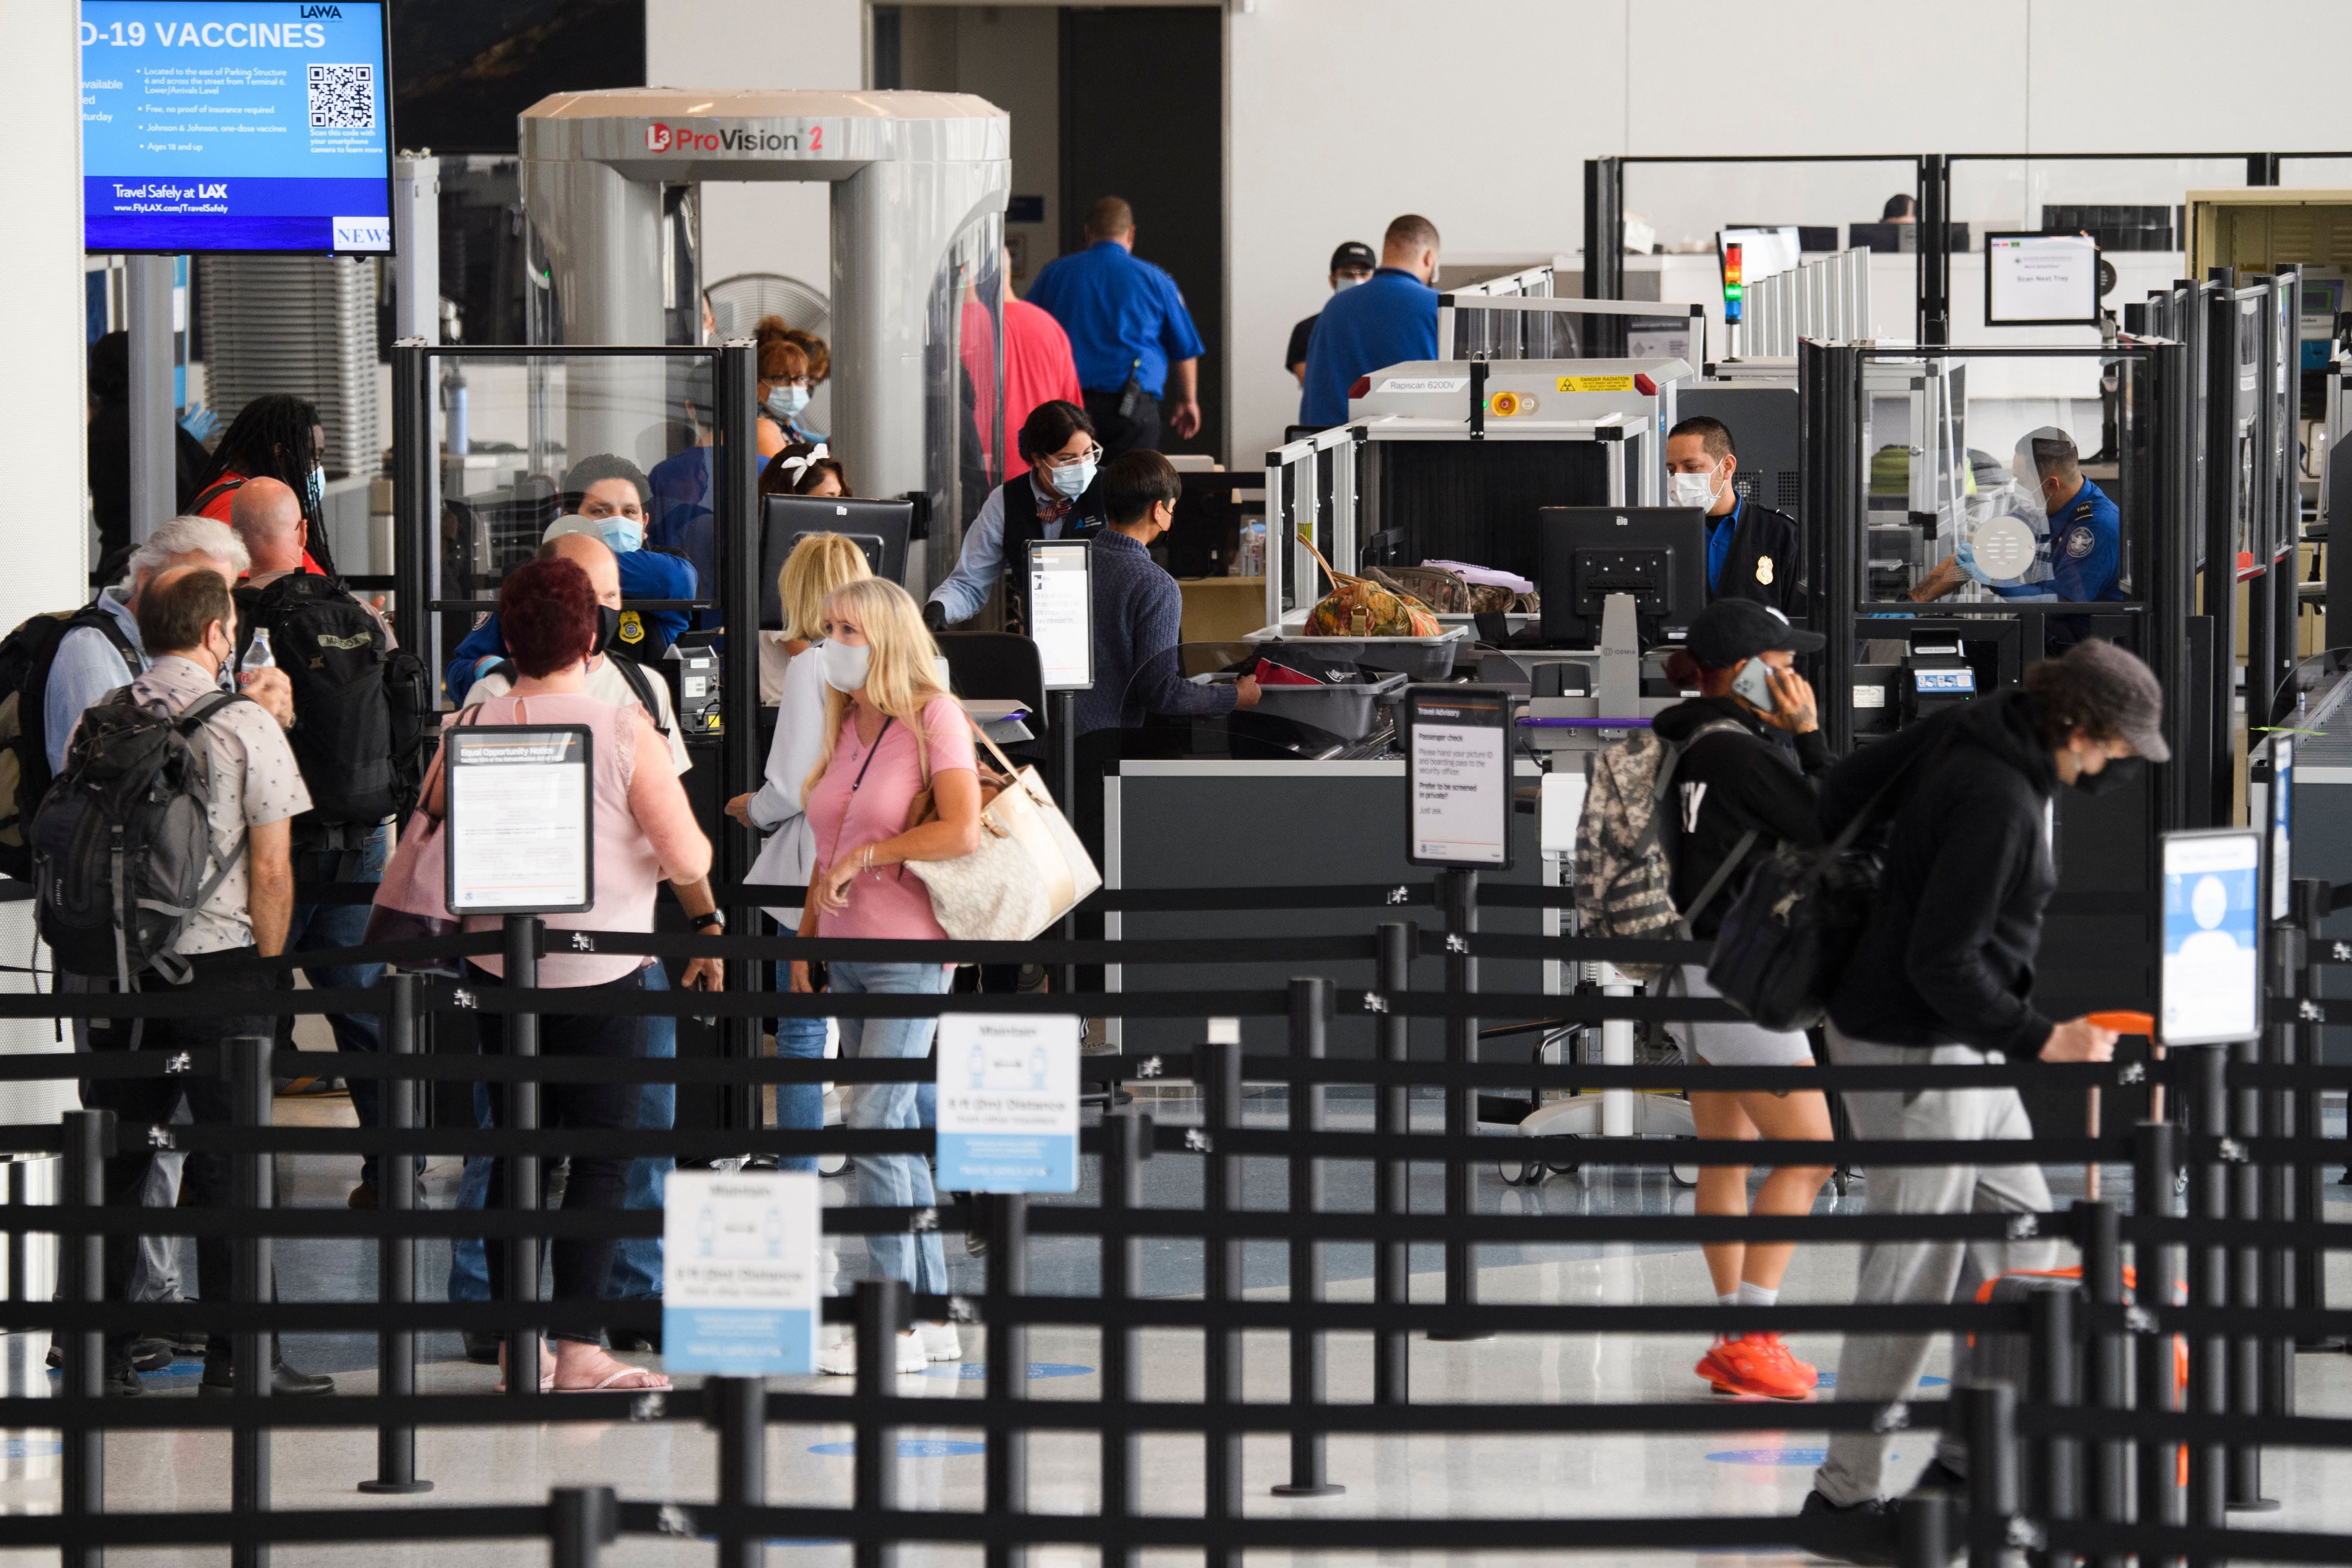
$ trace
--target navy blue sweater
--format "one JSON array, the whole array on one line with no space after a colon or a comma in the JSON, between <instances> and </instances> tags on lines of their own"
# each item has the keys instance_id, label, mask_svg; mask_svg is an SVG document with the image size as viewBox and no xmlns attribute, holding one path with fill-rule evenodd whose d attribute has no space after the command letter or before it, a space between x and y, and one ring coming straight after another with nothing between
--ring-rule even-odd
<instances>
[{"instance_id":1,"label":"navy blue sweater","mask_svg":"<svg viewBox=\"0 0 2352 1568\"><path fill-rule=\"evenodd\" d=\"M1076 694L1076 732L1139 725L1147 714L1195 715L1224 713L1234 709L1235 692L1233 685L1196 686L1184 679L1173 653L1181 640L1181 595L1174 578L1152 560L1145 545L1115 529L1106 528L1096 534L1092 551L1092 609L1095 643L1094 687Z\"/></svg>"}]
</instances>

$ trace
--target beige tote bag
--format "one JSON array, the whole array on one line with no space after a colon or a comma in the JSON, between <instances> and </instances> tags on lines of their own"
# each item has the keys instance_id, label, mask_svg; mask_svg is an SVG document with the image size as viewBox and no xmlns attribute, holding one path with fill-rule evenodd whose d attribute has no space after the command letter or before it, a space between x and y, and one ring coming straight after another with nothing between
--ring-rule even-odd
<instances>
[{"instance_id":1,"label":"beige tote bag","mask_svg":"<svg viewBox=\"0 0 2352 1568\"><path fill-rule=\"evenodd\" d=\"M1103 885L1097 869L1034 767L1016 768L974 722L975 733L1012 782L982 806L980 847L970 854L943 861L908 861L907 866L927 884L935 916L949 937L959 940L1028 941L1047 930Z\"/></svg>"}]
</instances>

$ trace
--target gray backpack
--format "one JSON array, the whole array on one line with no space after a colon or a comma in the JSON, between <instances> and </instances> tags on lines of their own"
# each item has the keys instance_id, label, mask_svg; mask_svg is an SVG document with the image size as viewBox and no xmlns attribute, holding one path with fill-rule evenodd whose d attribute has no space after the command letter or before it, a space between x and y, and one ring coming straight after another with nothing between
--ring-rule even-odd
<instances>
[{"instance_id":1,"label":"gray backpack","mask_svg":"<svg viewBox=\"0 0 2352 1568\"><path fill-rule=\"evenodd\" d=\"M250 700L228 693L206 696L175 717L163 718L137 702L124 687L84 713L63 768L34 815L31 835L37 930L61 973L114 977L125 991L150 968L178 984L190 971L174 951L189 919L228 877L246 853L246 836L215 847L209 827L210 739L205 722L229 703Z\"/></svg>"},{"instance_id":2,"label":"gray backpack","mask_svg":"<svg viewBox=\"0 0 2352 1568\"><path fill-rule=\"evenodd\" d=\"M1687 912L1677 910L1673 900L1673 812L1666 802L1675 770L1689 747L1712 733L1747 731L1733 720L1717 720L1702 725L1682 742L1666 742L1646 729L1592 754L1588 769L1588 788L1577 834L1574 888L1580 935L1600 938L1668 940L1687 932L1685 922L1713 898L1754 841L1752 831ZM1619 963L1614 967L1644 983L1657 979L1666 965Z\"/></svg>"}]
</instances>

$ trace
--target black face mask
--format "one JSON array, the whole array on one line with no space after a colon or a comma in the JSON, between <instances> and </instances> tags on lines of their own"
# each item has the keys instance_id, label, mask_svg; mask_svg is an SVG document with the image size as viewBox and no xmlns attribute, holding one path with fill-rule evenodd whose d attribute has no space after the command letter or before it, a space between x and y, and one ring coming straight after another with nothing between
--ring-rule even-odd
<instances>
[{"instance_id":1,"label":"black face mask","mask_svg":"<svg viewBox=\"0 0 2352 1568\"><path fill-rule=\"evenodd\" d=\"M2130 787L2138 782L2145 765L2145 759L2134 756L2109 760L2099 773L2080 773L2071 787L2086 795L2098 796Z\"/></svg>"},{"instance_id":2,"label":"black face mask","mask_svg":"<svg viewBox=\"0 0 2352 1568\"><path fill-rule=\"evenodd\" d=\"M607 651L617 635L620 624L621 613L618 608L600 605L598 608L598 633L593 647L593 653L602 654Z\"/></svg>"}]
</instances>

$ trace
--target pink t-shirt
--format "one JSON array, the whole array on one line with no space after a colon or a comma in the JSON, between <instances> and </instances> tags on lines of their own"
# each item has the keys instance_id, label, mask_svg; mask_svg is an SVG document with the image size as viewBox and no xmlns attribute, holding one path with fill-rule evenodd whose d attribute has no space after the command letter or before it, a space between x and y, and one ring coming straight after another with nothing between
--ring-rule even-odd
<instances>
[{"instance_id":1,"label":"pink t-shirt","mask_svg":"<svg viewBox=\"0 0 2352 1568\"><path fill-rule=\"evenodd\" d=\"M905 830L907 813L925 781L914 737L905 721L891 721L871 749L859 742L854 710L845 710L842 731L827 770L809 796L806 806L815 862L828 866L863 847L896 837ZM940 941L946 937L932 911L927 884L900 864L856 877L845 888L846 908L820 913L816 934L826 937ZM959 769L977 772L971 728L953 698L934 698L922 712L929 769L933 774Z\"/></svg>"}]
</instances>

